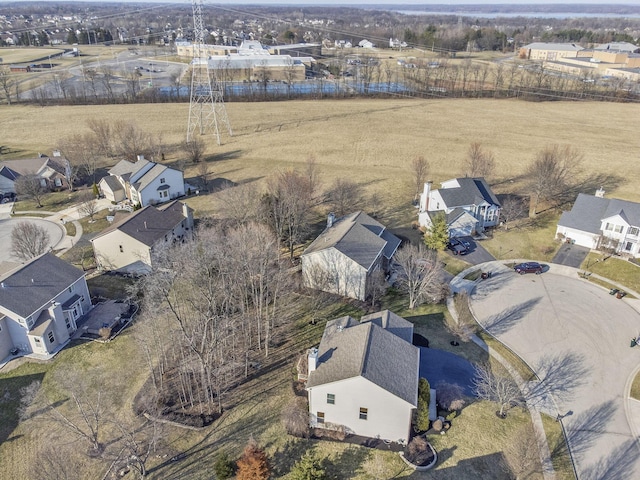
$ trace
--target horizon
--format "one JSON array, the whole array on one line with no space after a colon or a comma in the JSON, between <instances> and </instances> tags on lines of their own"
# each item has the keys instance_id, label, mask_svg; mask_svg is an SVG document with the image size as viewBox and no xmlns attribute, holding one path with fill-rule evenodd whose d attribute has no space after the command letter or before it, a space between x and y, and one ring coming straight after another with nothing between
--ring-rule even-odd
<instances>
[{"instance_id":1,"label":"horizon","mask_svg":"<svg viewBox=\"0 0 640 480\"><path fill-rule=\"evenodd\" d=\"M611 3L600 0L564 0L559 2L551 0L494 0L490 1L480 0L451 0L444 2L440 0L406 0L398 2L381 0L351 0L346 3L340 0L323 0L319 2L302 2L294 0L224 0L220 1L204 1L205 6L212 5L279 6L329 7L396 6L456 6L467 5L471 6L488 5L509 5L526 6L557 5L578 6L582 5L589 6L600 5L604 7L621 6L640 6L640 0L615 0ZM17 3L104 3L133 4L148 3L191 4L190 0L177 1L173 0L123 0L119 1L89 0L0 0L0 4Z\"/></svg>"}]
</instances>

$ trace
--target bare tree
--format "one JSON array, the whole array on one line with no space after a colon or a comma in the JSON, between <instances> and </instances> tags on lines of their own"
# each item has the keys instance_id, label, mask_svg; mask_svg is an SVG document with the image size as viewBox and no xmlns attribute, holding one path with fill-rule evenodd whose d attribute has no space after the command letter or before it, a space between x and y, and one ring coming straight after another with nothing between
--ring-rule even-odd
<instances>
[{"instance_id":1,"label":"bare tree","mask_svg":"<svg viewBox=\"0 0 640 480\"><path fill-rule=\"evenodd\" d=\"M11 233L12 243L11 250L13 255L23 261L27 261L44 253L48 250L50 242L50 237L46 229L39 225L26 221L18 223L13 229Z\"/></svg>"},{"instance_id":2,"label":"bare tree","mask_svg":"<svg viewBox=\"0 0 640 480\"><path fill-rule=\"evenodd\" d=\"M466 159L466 174L470 177L481 177L488 178L493 174L495 167L495 161L493 153L484 149L479 142L472 142L469 148Z\"/></svg>"},{"instance_id":3,"label":"bare tree","mask_svg":"<svg viewBox=\"0 0 640 480\"><path fill-rule=\"evenodd\" d=\"M37 204L37 208L42 208L41 201L46 192L46 188L42 185L41 180L36 174L28 173L21 176L15 181L15 189L17 194L26 196L35 200Z\"/></svg>"},{"instance_id":4,"label":"bare tree","mask_svg":"<svg viewBox=\"0 0 640 480\"><path fill-rule=\"evenodd\" d=\"M305 401L298 397L289 402L282 410L282 422L288 434L302 438L308 438L310 433L309 428L309 415L308 408Z\"/></svg>"},{"instance_id":5,"label":"bare tree","mask_svg":"<svg viewBox=\"0 0 640 480\"><path fill-rule=\"evenodd\" d=\"M145 478L147 474L147 467L148 461L162 436L163 429L160 422L153 420L145 420L142 425L133 424L119 419L115 419L111 421L116 427L121 436L118 445L123 445L120 454L112 464L116 465L120 464L124 468L128 467L134 469L138 474L140 478Z\"/></svg>"},{"instance_id":6,"label":"bare tree","mask_svg":"<svg viewBox=\"0 0 640 480\"><path fill-rule=\"evenodd\" d=\"M295 171L285 171L270 177L267 182L267 192L263 199L263 207L267 223L272 227L279 239L286 243L291 258L293 258L294 248L297 243L302 240L309 230L309 217L312 204L311 197L311 185L308 177Z\"/></svg>"},{"instance_id":7,"label":"bare tree","mask_svg":"<svg viewBox=\"0 0 640 480\"><path fill-rule=\"evenodd\" d=\"M475 393L478 398L499 404L499 412L496 413L502 418L506 417L506 413L511 407L523 404L523 396L515 380L511 377L507 371L501 369L495 372L492 369L490 365L480 365L475 367L475 376L473 380L474 389Z\"/></svg>"},{"instance_id":8,"label":"bare tree","mask_svg":"<svg viewBox=\"0 0 640 480\"><path fill-rule=\"evenodd\" d=\"M4 66L0 68L0 91L8 105L11 105L11 92L14 86L15 82L13 78L10 74L10 70L8 66Z\"/></svg>"},{"instance_id":9,"label":"bare tree","mask_svg":"<svg viewBox=\"0 0 640 480\"><path fill-rule=\"evenodd\" d=\"M507 195L501 202L501 217L505 230L509 228L508 223L523 217L526 215L526 205L522 197L514 195Z\"/></svg>"},{"instance_id":10,"label":"bare tree","mask_svg":"<svg viewBox=\"0 0 640 480\"><path fill-rule=\"evenodd\" d=\"M528 423L518 428L513 437L516 441L509 442L505 449L506 462L511 475L515 475L515 480L525 480L531 478L538 478L542 473L542 466L540 462L539 445L534 431ZM545 444L547 439L544 439Z\"/></svg>"},{"instance_id":11,"label":"bare tree","mask_svg":"<svg viewBox=\"0 0 640 480\"><path fill-rule=\"evenodd\" d=\"M153 150L154 141L152 135L142 129L132 122L120 121L113 124L111 128L112 136L112 145L114 148L114 153L132 161L136 160L138 155L150 155Z\"/></svg>"},{"instance_id":12,"label":"bare tree","mask_svg":"<svg viewBox=\"0 0 640 480\"><path fill-rule=\"evenodd\" d=\"M565 192L575 183L583 158L582 154L570 146L553 145L547 147L538 153L527 169L527 175L529 179L529 187L531 194L531 212L535 216L540 201L549 201Z\"/></svg>"},{"instance_id":13,"label":"bare tree","mask_svg":"<svg viewBox=\"0 0 640 480\"><path fill-rule=\"evenodd\" d=\"M75 134L63 139L58 144L58 148L67 160L66 177L69 185L69 189L73 191L73 185L82 169L87 176L92 178L92 183L95 183L95 173L97 166L97 158L93 149L95 145L93 135L87 134Z\"/></svg>"},{"instance_id":14,"label":"bare tree","mask_svg":"<svg viewBox=\"0 0 640 480\"><path fill-rule=\"evenodd\" d=\"M201 184L203 190L208 191L208 186L209 178L211 174L210 164L207 162L201 162L197 167L196 171Z\"/></svg>"},{"instance_id":15,"label":"bare tree","mask_svg":"<svg viewBox=\"0 0 640 480\"><path fill-rule=\"evenodd\" d=\"M387 286L385 278L385 274L380 268L367 277L366 291L370 301L371 307L375 307L376 304L380 299L387 291Z\"/></svg>"},{"instance_id":16,"label":"bare tree","mask_svg":"<svg viewBox=\"0 0 640 480\"><path fill-rule=\"evenodd\" d=\"M398 282L402 291L409 296L409 308L413 309L426 301L435 303L441 300L446 294L446 286L442 281L442 265L437 259L437 253L423 246L406 245L397 251L394 257L400 268L398 275Z\"/></svg>"},{"instance_id":17,"label":"bare tree","mask_svg":"<svg viewBox=\"0 0 640 480\"><path fill-rule=\"evenodd\" d=\"M81 462L74 462L69 460L72 454L70 447L62 442L46 442L42 441L34 454L34 460L28 463L29 478L35 480L48 480L52 479L65 480L75 480L82 477L83 474Z\"/></svg>"},{"instance_id":18,"label":"bare tree","mask_svg":"<svg viewBox=\"0 0 640 480\"><path fill-rule=\"evenodd\" d=\"M203 157L205 150L205 143L201 136L192 136L189 141L184 141L183 147L187 154L189 158L193 163L197 163L201 161Z\"/></svg>"},{"instance_id":19,"label":"bare tree","mask_svg":"<svg viewBox=\"0 0 640 480\"><path fill-rule=\"evenodd\" d=\"M413 184L415 189L414 202L418 197L423 189L429 173L429 165L427 160L423 156L419 156L414 158L411 163L411 172L413 175Z\"/></svg>"},{"instance_id":20,"label":"bare tree","mask_svg":"<svg viewBox=\"0 0 640 480\"><path fill-rule=\"evenodd\" d=\"M88 191L83 196L78 211L84 216L90 218L90 223L93 223L95 214L98 212L98 203L93 193Z\"/></svg>"},{"instance_id":21,"label":"bare tree","mask_svg":"<svg viewBox=\"0 0 640 480\"><path fill-rule=\"evenodd\" d=\"M112 136L112 129L110 124L107 120L101 119L88 119L87 125L93 134L93 143L96 153L106 156L113 156L111 140Z\"/></svg>"},{"instance_id":22,"label":"bare tree","mask_svg":"<svg viewBox=\"0 0 640 480\"><path fill-rule=\"evenodd\" d=\"M220 212L223 217L232 220L238 224L243 224L257 219L260 206L260 193L254 185L250 184L243 184L235 186L228 184L217 194L220 201Z\"/></svg>"},{"instance_id":23,"label":"bare tree","mask_svg":"<svg viewBox=\"0 0 640 480\"><path fill-rule=\"evenodd\" d=\"M361 208L363 200L362 187L357 183L351 180L340 178L334 182L332 187L327 193L327 198L333 212L339 217L343 216L358 210Z\"/></svg>"}]
</instances>

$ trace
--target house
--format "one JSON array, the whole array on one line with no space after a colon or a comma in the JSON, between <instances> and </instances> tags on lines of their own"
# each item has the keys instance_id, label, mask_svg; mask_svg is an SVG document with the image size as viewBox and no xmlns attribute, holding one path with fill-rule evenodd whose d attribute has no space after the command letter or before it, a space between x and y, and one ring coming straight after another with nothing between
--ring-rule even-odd
<instances>
[{"instance_id":1,"label":"house","mask_svg":"<svg viewBox=\"0 0 640 480\"><path fill-rule=\"evenodd\" d=\"M149 205L130 214L122 214L123 218L116 221L104 231L91 240L93 246L95 258L99 268L105 270L115 270L132 273L147 273L153 265L153 253L162 247L191 238L193 230L193 210L182 202L176 201L159 207Z\"/></svg>"},{"instance_id":2,"label":"house","mask_svg":"<svg viewBox=\"0 0 640 480\"><path fill-rule=\"evenodd\" d=\"M420 226L430 228L433 218L441 212L445 214L451 237L471 235L478 232L482 232L485 228L498 225L501 207L500 203L489 187L484 178L465 178L453 179L443 182L440 189L432 189L432 182L425 183L420 199L418 219Z\"/></svg>"},{"instance_id":3,"label":"house","mask_svg":"<svg viewBox=\"0 0 640 480\"><path fill-rule=\"evenodd\" d=\"M612 248L619 253L635 257L640 257L640 203L621 200L604 198L604 190L599 189L595 195L579 194L571 210L562 213L557 226L556 236L572 243L592 249L604 247Z\"/></svg>"},{"instance_id":4,"label":"house","mask_svg":"<svg viewBox=\"0 0 640 480\"><path fill-rule=\"evenodd\" d=\"M380 269L386 271L392 257L402 241L390 232L381 224L363 212L356 212L336 220L334 214L329 214L326 229L306 248L301 257L304 283L308 287L364 301L368 296L369 282L373 274Z\"/></svg>"},{"instance_id":5,"label":"house","mask_svg":"<svg viewBox=\"0 0 640 480\"><path fill-rule=\"evenodd\" d=\"M33 259L29 262L0 277L0 358L6 358L16 347L24 354L33 354L49 358L63 348L77 329L77 320L92 308L90 296L83 272L52 254L48 253Z\"/></svg>"},{"instance_id":6,"label":"house","mask_svg":"<svg viewBox=\"0 0 640 480\"><path fill-rule=\"evenodd\" d=\"M15 183L20 176L35 174L39 179L42 187L48 190L54 190L65 189L69 187L65 173L67 168L67 160L63 157L59 155L59 152L54 152L53 158L41 154L37 157L18 160L9 160L0 162L0 193L16 193L15 187Z\"/></svg>"},{"instance_id":7,"label":"house","mask_svg":"<svg viewBox=\"0 0 640 480\"><path fill-rule=\"evenodd\" d=\"M358 43L358 46L362 48L371 49L375 47L375 46L371 41L364 39Z\"/></svg>"},{"instance_id":8,"label":"house","mask_svg":"<svg viewBox=\"0 0 640 480\"><path fill-rule=\"evenodd\" d=\"M154 162L148 161L141 154L135 163L126 160L122 160L108 171L109 175L101 179L98 186L103 195L114 203L127 199L134 204L139 204L143 206L170 201L185 194L184 181L182 172Z\"/></svg>"},{"instance_id":9,"label":"house","mask_svg":"<svg viewBox=\"0 0 640 480\"><path fill-rule=\"evenodd\" d=\"M389 311L382 311L362 318L359 322L348 315L328 322L318 348L309 350L307 386L311 427L333 429L344 428L346 433L406 443L409 438L413 411L417 406L420 352L418 348L412 345L413 327L411 323Z\"/></svg>"}]
</instances>

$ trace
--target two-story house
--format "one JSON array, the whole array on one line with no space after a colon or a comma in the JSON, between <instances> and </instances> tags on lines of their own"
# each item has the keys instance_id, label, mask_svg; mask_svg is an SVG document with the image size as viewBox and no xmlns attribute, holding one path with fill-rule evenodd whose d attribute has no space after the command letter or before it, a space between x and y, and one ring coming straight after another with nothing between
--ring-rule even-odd
<instances>
[{"instance_id":1,"label":"two-story house","mask_svg":"<svg viewBox=\"0 0 640 480\"><path fill-rule=\"evenodd\" d=\"M413 324L387 310L362 317L360 322L348 316L328 321L318 349L309 350L307 388L309 401L310 423L312 427L333 429L342 428L348 433L404 443L409 439L413 412L417 405L420 355L419 349L412 345Z\"/></svg>"},{"instance_id":2,"label":"two-story house","mask_svg":"<svg viewBox=\"0 0 640 480\"><path fill-rule=\"evenodd\" d=\"M7 357L13 349L19 349L22 354L35 354L41 357L49 358L66 345L72 335L77 329L77 320L92 308L90 296L83 272L52 254L47 253L0 277L0 359Z\"/></svg>"},{"instance_id":3,"label":"two-story house","mask_svg":"<svg viewBox=\"0 0 640 480\"><path fill-rule=\"evenodd\" d=\"M390 232L381 224L363 212L356 212L335 220L334 214L329 214L326 228L305 250L301 256L303 281L308 287L356 299L366 300L369 289L369 281L374 273L381 269L386 272L390 261L402 241Z\"/></svg>"},{"instance_id":4,"label":"two-story house","mask_svg":"<svg viewBox=\"0 0 640 480\"><path fill-rule=\"evenodd\" d=\"M433 189L431 182L426 182L420 198L418 218L419 225L425 228L431 228L433 217L444 212L451 237L465 236L484 231L485 228L499 225L501 205L497 198L483 178L465 178L452 179L442 183L440 189Z\"/></svg>"},{"instance_id":5,"label":"two-story house","mask_svg":"<svg viewBox=\"0 0 640 480\"><path fill-rule=\"evenodd\" d=\"M566 241L592 249L604 247L610 248L619 253L635 257L640 256L640 203L621 200L604 198L604 191L600 188L595 195L579 194L571 210L567 212L563 212L557 226L556 236Z\"/></svg>"},{"instance_id":6,"label":"two-story house","mask_svg":"<svg viewBox=\"0 0 640 480\"><path fill-rule=\"evenodd\" d=\"M103 195L108 199L114 202L119 202L127 198L132 204L144 206L168 202L185 194L184 179L182 172L164 165L149 161L140 155L135 163L126 160L122 160L108 171L109 175L101 179L98 186Z\"/></svg>"},{"instance_id":7,"label":"two-story house","mask_svg":"<svg viewBox=\"0 0 640 480\"><path fill-rule=\"evenodd\" d=\"M98 267L103 270L115 270L132 273L147 273L153 265L153 257L154 251L177 242L184 242L192 237L194 224L193 217L193 210L182 202L175 201L169 204L157 207L149 205L130 214L124 214L110 226L91 240Z\"/></svg>"}]
</instances>

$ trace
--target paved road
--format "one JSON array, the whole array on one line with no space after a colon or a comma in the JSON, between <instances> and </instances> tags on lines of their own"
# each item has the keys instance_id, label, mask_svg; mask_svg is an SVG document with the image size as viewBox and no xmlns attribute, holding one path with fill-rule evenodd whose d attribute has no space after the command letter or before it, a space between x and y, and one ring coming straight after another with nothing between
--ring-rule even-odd
<instances>
[{"instance_id":1,"label":"paved road","mask_svg":"<svg viewBox=\"0 0 640 480\"><path fill-rule=\"evenodd\" d=\"M508 346L515 351L538 372L543 381L530 387L538 392L539 407L553 415L561 413L580 479L595 479L618 480L640 478L640 450L632 423L634 412L626 410L625 390L640 361L640 348L630 348L630 339L640 333L640 314L625 300L618 300L601 287L572 276L556 275L552 264L549 271L541 275L518 275L505 267L497 267L493 277L478 284L472 296L472 307L479 321ZM550 403L545 390L552 393L556 404Z\"/></svg>"},{"instance_id":2,"label":"paved road","mask_svg":"<svg viewBox=\"0 0 640 480\"><path fill-rule=\"evenodd\" d=\"M576 268L580 268L580 266L589 253L590 249L573 244L564 243L553 258L552 263L568 266Z\"/></svg>"},{"instance_id":3,"label":"paved road","mask_svg":"<svg viewBox=\"0 0 640 480\"><path fill-rule=\"evenodd\" d=\"M27 221L42 227L46 230L50 238L49 247L54 248L60 244L66 234L64 227L60 224L45 219L37 218L28 218L18 217L13 219L4 219L0 220L0 274L1 274L17 266L21 261L12 255L11 250L11 246L12 242L11 237L12 231L19 222Z\"/></svg>"}]
</instances>

